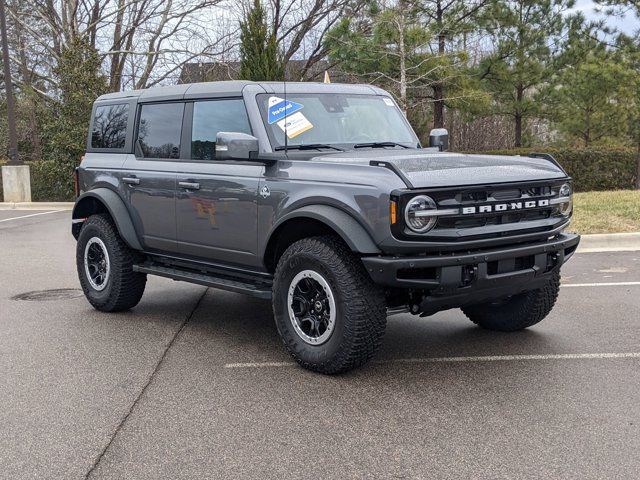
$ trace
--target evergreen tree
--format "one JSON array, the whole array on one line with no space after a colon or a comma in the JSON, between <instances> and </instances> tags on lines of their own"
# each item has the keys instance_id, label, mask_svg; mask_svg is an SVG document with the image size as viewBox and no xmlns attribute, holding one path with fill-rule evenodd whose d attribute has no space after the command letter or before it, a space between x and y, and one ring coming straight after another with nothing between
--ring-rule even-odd
<instances>
[{"instance_id":1,"label":"evergreen tree","mask_svg":"<svg viewBox=\"0 0 640 480\"><path fill-rule=\"evenodd\" d=\"M461 90L468 89L469 85L464 85L464 80L468 78L464 73L465 68L459 60L466 58L464 38L478 28L477 21L491 3L489 0L421 0L421 13L425 18L427 27L432 33L432 37L436 43L435 51L439 60L439 67L436 71L436 80L433 84L433 124L435 128L441 128L445 126L444 112L448 96L459 97ZM456 45L456 41L461 36L463 40L461 45Z\"/></svg>"},{"instance_id":2,"label":"evergreen tree","mask_svg":"<svg viewBox=\"0 0 640 480\"><path fill-rule=\"evenodd\" d=\"M420 22L417 2L408 0L400 0L397 5L380 10L375 3L371 5L366 17L357 21L350 18L343 19L329 34L326 44L331 62L339 63L344 71L360 76L364 82L376 83L390 90L395 95L402 110L406 112L410 106L414 106L414 96L435 78L433 74L438 59L428 52L429 34Z\"/></svg>"},{"instance_id":3,"label":"evergreen tree","mask_svg":"<svg viewBox=\"0 0 640 480\"><path fill-rule=\"evenodd\" d=\"M636 147L637 155L637 165L636 188L640 190L640 32L637 32L635 39L625 35L620 35L617 40L617 45L620 50L620 55L629 66L631 73L631 78L629 84L629 88L631 92L628 115L628 134L632 144Z\"/></svg>"},{"instance_id":4,"label":"evergreen tree","mask_svg":"<svg viewBox=\"0 0 640 480\"><path fill-rule=\"evenodd\" d=\"M611 13L625 14L628 10L635 11L636 15L640 16L640 0L595 0L596 3L610 7Z\"/></svg>"},{"instance_id":5,"label":"evergreen tree","mask_svg":"<svg viewBox=\"0 0 640 480\"><path fill-rule=\"evenodd\" d=\"M573 6L573 0L516 0L514 1L496 2L484 19L485 28L491 33L495 42L495 52L481 63L481 77L488 90L493 96L495 103L493 107L495 113L511 116L514 122L514 130L515 148L523 145L523 130L526 119L538 116L544 103L538 94L544 84L556 71L555 50L560 44L560 38L567 24L566 11Z\"/></svg>"},{"instance_id":6,"label":"evergreen tree","mask_svg":"<svg viewBox=\"0 0 640 480\"><path fill-rule=\"evenodd\" d=\"M49 159L74 165L78 162L85 151L88 127L93 103L98 96L108 92L108 81L101 71L101 59L97 51L85 41L78 39L72 41L63 48L59 62L54 71L60 95L59 100L51 106L54 112L52 123L46 127L48 144Z\"/></svg>"},{"instance_id":7,"label":"evergreen tree","mask_svg":"<svg viewBox=\"0 0 640 480\"><path fill-rule=\"evenodd\" d=\"M266 13L259 0L254 0L254 4L248 11L245 20L240 22L241 35L240 33L240 54L241 58L240 67L240 78L243 79L256 81L285 80L285 69L278 46L276 32L269 30Z\"/></svg>"},{"instance_id":8,"label":"evergreen tree","mask_svg":"<svg viewBox=\"0 0 640 480\"><path fill-rule=\"evenodd\" d=\"M560 85L555 89L550 97L556 113L557 126L560 132L566 134L569 140L579 139L586 148L595 142L602 141L623 143L627 132L631 94L629 86L632 76L628 67L606 54L590 56L584 63L567 68L560 76Z\"/></svg>"},{"instance_id":9,"label":"evergreen tree","mask_svg":"<svg viewBox=\"0 0 640 480\"><path fill-rule=\"evenodd\" d=\"M428 115L434 111L433 106L437 101L436 92L441 92L439 99L453 106L459 106L471 97L480 104L486 102L486 95L474 88L466 64L466 52L449 50L442 56L433 47L438 41L438 27L433 27L433 20L426 16L423 3L419 0L401 0L391 6L380 8L374 1L355 18L345 18L331 30L325 43L330 62L339 64L342 70L361 78L363 82L376 84L390 91L396 98L400 107L406 114L421 138L426 138L426 134L434 124ZM435 115L436 126L443 121L442 115ZM445 90L448 98L443 97Z\"/></svg>"}]
</instances>

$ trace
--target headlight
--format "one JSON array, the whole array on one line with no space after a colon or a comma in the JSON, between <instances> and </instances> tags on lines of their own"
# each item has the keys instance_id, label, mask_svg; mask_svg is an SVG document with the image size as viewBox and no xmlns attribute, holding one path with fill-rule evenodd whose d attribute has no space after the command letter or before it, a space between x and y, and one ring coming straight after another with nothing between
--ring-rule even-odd
<instances>
[{"instance_id":1,"label":"headlight","mask_svg":"<svg viewBox=\"0 0 640 480\"><path fill-rule=\"evenodd\" d=\"M560 213L565 216L571 215L573 203L572 198L572 189L570 184L566 183L560 187L559 192L559 199L561 202L558 206Z\"/></svg>"},{"instance_id":2,"label":"headlight","mask_svg":"<svg viewBox=\"0 0 640 480\"><path fill-rule=\"evenodd\" d=\"M433 228L437 220L437 216L432 214L437 210L436 202L431 198L425 195L421 195L413 198L409 201L405 209L405 221L408 228L417 233L424 233Z\"/></svg>"}]
</instances>

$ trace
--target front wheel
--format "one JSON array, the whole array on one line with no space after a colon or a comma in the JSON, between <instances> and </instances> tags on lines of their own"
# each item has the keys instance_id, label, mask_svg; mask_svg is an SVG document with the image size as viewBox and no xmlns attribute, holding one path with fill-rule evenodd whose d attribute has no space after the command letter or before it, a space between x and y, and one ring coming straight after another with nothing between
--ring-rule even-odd
<instances>
[{"instance_id":1,"label":"front wheel","mask_svg":"<svg viewBox=\"0 0 640 480\"><path fill-rule=\"evenodd\" d=\"M126 245L109 217L105 215L93 215L84 222L78 238L76 256L77 269L80 282L86 297L93 307L101 311L109 312L126 310L135 306L142 297L146 283L146 275L133 271L133 266L138 254Z\"/></svg>"},{"instance_id":2,"label":"front wheel","mask_svg":"<svg viewBox=\"0 0 640 480\"><path fill-rule=\"evenodd\" d=\"M274 277L273 300L274 316L278 330L286 348L296 361L305 368L325 374L333 374L347 371L363 364L370 359L381 343L386 324L386 306L383 292L372 282L358 258L337 238L330 236L322 236L303 239L291 245L280 258Z\"/></svg>"},{"instance_id":3,"label":"front wheel","mask_svg":"<svg viewBox=\"0 0 640 480\"><path fill-rule=\"evenodd\" d=\"M510 297L504 300L465 307L461 308L469 319L480 327L491 330L509 332L525 329L542 321L551 311L558 296L560 285L560 274L558 272L553 274L543 287Z\"/></svg>"}]
</instances>

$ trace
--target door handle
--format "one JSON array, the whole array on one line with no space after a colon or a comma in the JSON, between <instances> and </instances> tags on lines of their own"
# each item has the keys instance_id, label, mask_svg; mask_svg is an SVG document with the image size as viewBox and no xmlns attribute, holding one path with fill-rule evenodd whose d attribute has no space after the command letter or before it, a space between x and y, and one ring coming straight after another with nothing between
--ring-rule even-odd
<instances>
[{"instance_id":1,"label":"door handle","mask_svg":"<svg viewBox=\"0 0 640 480\"><path fill-rule=\"evenodd\" d=\"M125 183L129 185L139 185L141 180L135 177L123 177L122 180Z\"/></svg>"},{"instance_id":2,"label":"door handle","mask_svg":"<svg viewBox=\"0 0 640 480\"><path fill-rule=\"evenodd\" d=\"M189 190L196 190L200 189L200 184L195 182L179 182L178 185L183 188Z\"/></svg>"}]
</instances>

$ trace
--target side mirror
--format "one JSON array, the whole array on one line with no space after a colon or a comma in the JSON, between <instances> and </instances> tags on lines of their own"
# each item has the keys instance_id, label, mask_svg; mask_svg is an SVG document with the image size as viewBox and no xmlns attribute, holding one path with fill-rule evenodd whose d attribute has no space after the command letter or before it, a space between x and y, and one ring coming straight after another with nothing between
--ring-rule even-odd
<instances>
[{"instance_id":1,"label":"side mirror","mask_svg":"<svg viewBox=\"0 0 640 480\"><path fill-rule=\"evenodd\" d=\"M259 153L259 140L255 137L244 133L236 132L218 132L216 138L216 160L249 160Z\"/></svg>"},{"instance_id":2,"label":"side mirror","mask_svg":"<svg viewBox=\"0 0 640 480\"><path fill-rule=\"evenodd\" d=\"M449 135L447 129L441 128L431 130L429 138L429 147L437 147L441 151L447 150L449 145L448 138Z\"/></svg>"}]
</instances>

